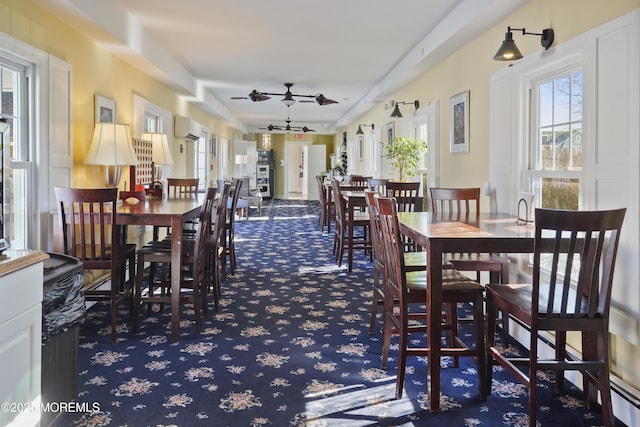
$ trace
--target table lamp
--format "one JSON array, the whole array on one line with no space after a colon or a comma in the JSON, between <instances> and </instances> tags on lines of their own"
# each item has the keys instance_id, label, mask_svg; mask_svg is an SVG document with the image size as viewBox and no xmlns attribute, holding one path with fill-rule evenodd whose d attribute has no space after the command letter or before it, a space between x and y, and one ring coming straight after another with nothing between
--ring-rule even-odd
<instances>
[{"instance_id":1,"label":"table lamp","mask_svg":"<svg viewBox=\"0 0 640 427\"><path fill-rule=\"evenodd\" d=\"M164 165L170 165L174 163L172 157L168 141L167 135L163 133L143 133L140 138L152 142L152 181L150 187L147 191L147 194L151 194L155 196L162 197L162 185L160 181L162 179L164 170Z\"/></svg>"},{"instance_id":2,"label":"table lamp","mask_svg":"<svg viewBox=\"0 0 640 427\"><path fill-rule=\"evenodd\" d=\"M108 187L118 187L121 178L122 166L137 166L139 163L132 142L129 126L124 124L102 123L98 123L95 127L92 142L84 162L88 164L101 165L105 167L105 185Z\"/></svg>"}]
</instances>

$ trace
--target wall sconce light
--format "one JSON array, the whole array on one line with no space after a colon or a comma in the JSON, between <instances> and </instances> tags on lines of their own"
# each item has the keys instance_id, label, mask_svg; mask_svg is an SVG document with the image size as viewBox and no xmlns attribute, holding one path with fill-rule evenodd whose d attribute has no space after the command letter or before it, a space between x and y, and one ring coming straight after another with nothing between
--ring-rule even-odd
<instances>
[{"instance_id":1,"label":"wall sconce light","mask_svg":"<svg viewBox=\"0 0 640 427\"><path fill-rule=\"evenodd\" d=\"M522 31L522 35L536 35L541 37L541 44L546 50L551 46L554 40L554 31L550 28L543 29L541 33L536 33L526 32L525 28L514 28L508 27L507 31L505 34L505 39L493 58L494 60L507 61L521 59L523 56L517 47L513 39L512 31Z\"/></svg>"},{"instance_id":2,"label":"wall sconce light","mask_svg":"<svg viewBox=\"0 0 640 427\"><path fill-rule=\"evenodd\" d=\"M374 129L374 124L369 125L367 124L359 124L358 128L356 132L356 135L363 135L364 133L361 127L364 126L369 126L373 129L372 130Z\"/></svg>"},{"instance_id":3,"label":"wall sconce light","mask_svg":"<svg viewBox=\"0 0 640 427\"><path fill-rule=\"evenodd\" d=\"M122 166L130 165L137 166L139 163L133 145L128 125L123 124L103 123L98 123L95 127L92 142L85 160L85 164L101 165L105 167L105 185L110 188L117 187L120 181Z\"/></svg>"},{"instance_id":4,"label":"wall sconce light","mask_svg":"<svg viewBox=\"0 0 640 427\"><path fill-rule=\"evenodd\" d=\"M416 100L412 102L397 102L395 103L395 107L390 117L399 118L403 117L403 116L400 111L398 105L401 104L405 105L409 104L413 104L414 105L416 110L418 109L420 105L418 100Z\"/></svg>"}]
</instances>

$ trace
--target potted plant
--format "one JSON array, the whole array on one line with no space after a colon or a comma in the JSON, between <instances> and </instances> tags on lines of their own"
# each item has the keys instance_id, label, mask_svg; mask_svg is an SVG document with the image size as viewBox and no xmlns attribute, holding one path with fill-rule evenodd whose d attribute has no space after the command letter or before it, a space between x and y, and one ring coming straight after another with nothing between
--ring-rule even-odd
<instances>
[{"instance_id":1,"label":"potted plant","mask_svg":"<svg viewBox=\"0 0 640 427\"><path fill-rule=\"evenodd\" d=\"M404 137L394 137L391 143L386 144L386 152L385 157L391 160L391 166L399 172L399 181L404 181L405 177L409 177L414 176L420 167L421 160L424 153L427 149L427 145L426 141Z\"/></svg>"}]
</instances>

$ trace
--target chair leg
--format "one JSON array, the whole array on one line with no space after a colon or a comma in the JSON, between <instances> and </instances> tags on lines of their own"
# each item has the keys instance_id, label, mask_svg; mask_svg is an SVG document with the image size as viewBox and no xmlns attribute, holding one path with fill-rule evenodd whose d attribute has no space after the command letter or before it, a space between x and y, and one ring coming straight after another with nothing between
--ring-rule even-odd
<instances>
[{"instance_id":1,"label":"chair leg","mask_svg":"<svg viewBox=\"0 0 640 427\"><path fill-rule=\"evenodd\" d=\"M490 388L487 384L487 360L485 335L484 308L484 300L482 295L479 293L473 303L475 334L475 344L477 352L478 375L479 379L479 392L481 400L484 401L487 399L487 388Z\"/></svg>"},{"instance_id":2,"label":"chair leg","mask_svg":"<svg viewBox=\"0 0 640 427\"><path fill-rule=\"evenodd\" d=\"M531 331L530 348L530 353L533 357L530 357L529 372L529 427L536 427L537 423L537 360L538 350L537 352L538 344L538 336L537 331Z\"/></svg>"},{"instance_id":3,"label":"chair leg","mask_svg":"<svg viewBox=\"0 0 640 427\"><path fill-rule=\"evenodd\" d=\"M388 357L390 349L390 346L393 329L393 325L392 321L387 318L387 310L386 307L384 311L383 322L382 334L381 343L381 370L387 370Z\"/></svg>"},{"instance_id":4,"label":"chair leg","mask_svg":"<svg viewBox=\"0 0 640 427\"><path fill-rule=\"evenodd\" d=\"M456 346L456 339L459 333L458 328L457 303L453 302L453 303L445 303L446 318L448 326L447 337L448 346L452 347ZM453 358L453 364L454 368L459 368L459 357L455 356Z\"/></svg>"},{"instance_id":5,"label":"chair leg","mask_svg":"<svg viewBox=\"0 0 640 427\"><path fill-rule=\"evenodd\" d=\"M491 299L491 295L487 292L486 305L486 355L486 394L487 396L491 394L493 363L493 358L491 349L495 344L495 334L496 312L496 308Z\"/></svg>"},{"instance_id":6,"label":"chair leg","mask_svg":"<svg viewBox=\"0 0 640 427\"><path fill-rule=\"evenodd\" d=\"M133 329L134 333L138 333L138 323L139 309L141 302L142 291L143 285L144 261L144 257L140 256L138 258L137 270L135 282L134 287L134 300L132 316L133 318Z\"/></svg>"},{"instance_id":7,"label":"chair leg","mask_svg":"<svg viewBox=\"0 0 640 427\"><path fill-rule=\"evenodd\" d=\"M396 391L395 395L396 399L400 399L402 397L406 371L407 354L408 336L408 325L406 319L400 319L402 325L400 328L399 339L398 362L397 374L396 381Z\"/></svg>"},{"instance_id":8,"label":"chair leg","mask_svg":"<svg viewBox=\"0 0 640 427\"><path fill-rule=\"evenodd\" d=\"M369 334L373 334L375 326L377 314L377 309L379 302L378 295L378 291L380 279L380 275L378 270L374 267L373 276L373 284L371 305L370 318L369 330Z\"/></svg>"}]
</instances>

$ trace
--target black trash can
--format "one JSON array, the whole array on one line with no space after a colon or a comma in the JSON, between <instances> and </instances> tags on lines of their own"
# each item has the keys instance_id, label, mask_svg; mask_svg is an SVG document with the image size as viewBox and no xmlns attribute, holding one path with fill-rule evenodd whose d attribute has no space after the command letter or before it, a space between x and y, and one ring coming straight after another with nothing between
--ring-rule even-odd
<instances>
[{"instance_id":1,"label":"black trash can","mask_svg":"<svg viewBox=\"0 0 640 427\"><path fill-rule=\"evenodd\" d=\"M49 253L49 258L44 263L44 273L42 313L42 370L41 391L42 403L48 403L71 402L76 400L79 389L78 383L79 367L78 361L79 355L79 328L85 317L84 280L82 263L76 258L63 254ZM41 426L49 426L55 423L58 416L65 415L61 413L42 412Z\"/></svg>"}]
</instances>

